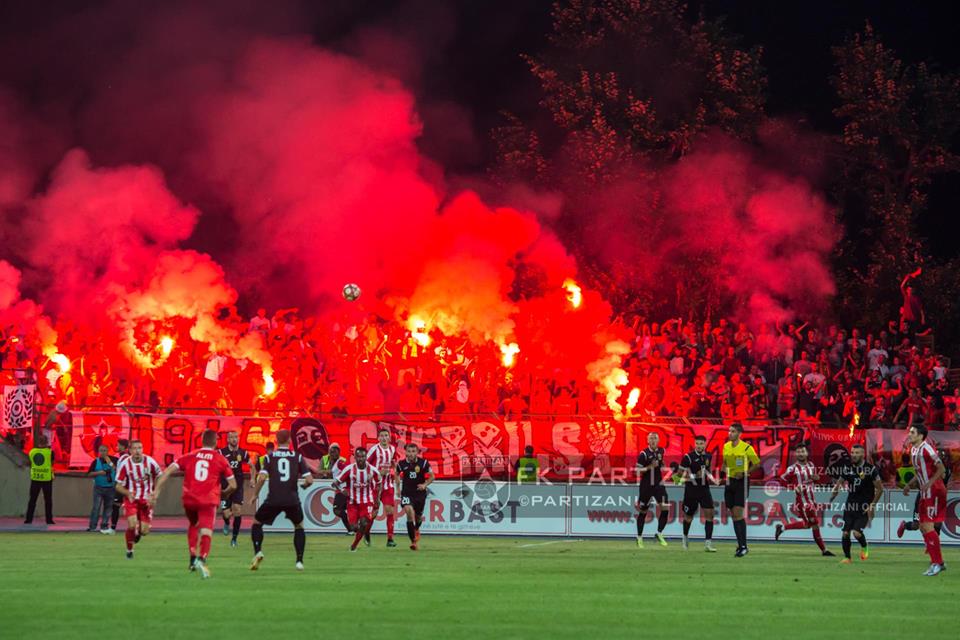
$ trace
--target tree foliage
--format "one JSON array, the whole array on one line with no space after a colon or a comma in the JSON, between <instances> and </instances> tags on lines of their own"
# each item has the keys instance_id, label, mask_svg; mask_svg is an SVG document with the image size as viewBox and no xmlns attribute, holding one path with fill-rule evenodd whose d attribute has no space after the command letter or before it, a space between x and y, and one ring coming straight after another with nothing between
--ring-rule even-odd
<instances>
[{"instance_id":1,"label":"tree foliage","mask_svg":"<svg viewBox=\"0 0 960 640\"><path fill-rule=\"evenodd\" d=\"M642 282L630 273L641 265L606 262L587 247L578 247L578 227L607 191L628 180L637 189L619 189L624 196L616 205L629 213L628 225L643 229L652 238L659 222L653 202L657 200L655 177L658 167L689 152L695 138L707 129L718 129L737 138L750 138L763 114L766 79L760 63L760 48L742 49L718 21L686 16L686 6L676 0L570 0L553 6L553 29L547 50L524 58L542 90L540 106L549 119L504 113L505 123L491 132L498 156L493 176L502 182L519 181L559 191L566 197L566 228L561 218L558 229L577 250L588 276L612 298L675 309L681 293L669 282L661 291L623 290L623 282ZM676 276L709 287L711 280L691 264L687 273ZM695 301L687 289L683 298L688 306L718 298L709 292Z\"/></svg>"},{"instance_id":2,"label":"tree foliage","mask_svg":"<svg viewBox=\"0 0 960 640\"><path fill-rule=\"evenodd\" d=\"M837 191L842 202L847 235L838 261L839 305L848 317L865 317L872 324L896 316L900 297L897 287L904 274L921 265L929 265L927 284L946 284L950 273L932 263L923 239L917 233L917 222L928 206L928 189L935 175L960 169L960 159L954 152L960 127L960 79L953 75L934 72L926 63L907 64L885 45L870 24L833 50L837 71L833 81L839 103L834 113L842 122L843 169ZM942 333L960 321L960 316L946 317L942 313L930 315L936 329ZM928 307L936 288L928 286Z\"/></svg>"}]
</instances>

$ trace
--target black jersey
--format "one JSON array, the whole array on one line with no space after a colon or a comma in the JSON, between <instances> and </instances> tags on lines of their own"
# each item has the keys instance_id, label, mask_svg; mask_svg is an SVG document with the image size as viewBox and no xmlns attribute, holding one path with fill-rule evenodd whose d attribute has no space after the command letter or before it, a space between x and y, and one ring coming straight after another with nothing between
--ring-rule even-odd
<instances>
[{"instance_id":1,"label":"black jersey","mask_svg":"<svg viewBox=\"0 0 960 640\"><path fill-rule=\"evenodd\" d=\"M407 496L420 495L426 492L417 489L418 485L423 484L426 480L427 474L432 474L432 470L428 461L422 457L419 457L411 463L405 458L396 464L396 469L400 476L401 480L401 496Z\"/></svg>"},{"instance_id":2,"label":"black jersey","mask_svg":"<svg viewBox=\"0 0 960 640\"><path fill-rule=\"evenodd\" d=\"M701 454L694 450L686 454L683 458L680 466L689 470L689 477L687 480L687 486L708 486L707 474L709 473L712 461L712 457L710 453L705 452Z\"/></svg>"},{"instance_id":3,"label":"black jersey","mask_svg":"<svg viewBox=\"0 0 960 640\"><path fill-rule=\"evenodd\" d=\"M875 493L874 480L880 478L879 470L876 466L866 462L859 464L848 464L841 468L840 477L848 483L848 490L847 503L860 505L872 503Z\"/></svg>"},{"instance_id":4,"label":"black jersey","mask_svg":"<svg viewBox=\"0 0 960 640\"><path fill-rule=\"evenodd\" d=\"M644 472L640 480L640 486L662 486L662 470L664 454L664 449L659 447L655 449L648 448L639 453L637 467L645 467L655 462L657 462L653 470Z\"/></svg>"},{"instance_id":5,"label":"black jersey","mask_svg":"<svg viewBox=\"0 0 960 640\"><path fill-rule=\"evenodd\" d=\"M229 463L234 476L237 481L238 486L242 485L243 475L243 463L248 460L248 455L246 451L241 448L232 451L229 447L220 448L220 453L226 458Z\"/></svg>"},{"instance_id":6,"label":"black jersey","mask_svg":"<svg viewBox=\"0 0 960 640\"><path fill-rule=\"evenodd\" d=\"M290 449L277 449L265 457L260 474L268 474L268 496L266 502L282 505L299 504L299 496L298 485L301 478L310 475L310 470L302 456L297 452Z\"/></svg>"}]
</instances>

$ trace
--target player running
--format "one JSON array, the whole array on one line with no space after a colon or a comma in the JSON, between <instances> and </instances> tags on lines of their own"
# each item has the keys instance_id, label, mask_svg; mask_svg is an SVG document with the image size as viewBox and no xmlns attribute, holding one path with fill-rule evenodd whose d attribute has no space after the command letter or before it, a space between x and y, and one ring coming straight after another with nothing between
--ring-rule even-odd
<instances>
[{"instance_id":1,"label":"player running","mask_svg":"<svg viewBox=\"0 0 960 640\"><path fill-rule=\"evenodd\" d=\"M902 521L898 527L897 534L898 538L902 538L906 531L915 531L920 529L920 510L921 494L919 491L916 497L911 521ZM951 478L951 468L944 462L944 475L942 479L945 486L948 486ZM942 461L949 460L948 455L944 449L941 449L936 452ZM943 524L938 522L934 524L934 529L939 536Z\"/></svg>"},{"instance_id":2,"label":"player running","mask_svg":"<svg viewBox=\"0 0 960 640\"><path fill-rule=\"evenodd\" d=\"M779 540L784 530L792 530L810 528L814 540L821 551L822 556L831 557L835 555L827 549L820 532L820 516L821 508L816 501L814 493L815 483L819 481L820 477L814 464L808 460L809 452L807 445L801 443L795 447L795 463L789 466L779 479L788 486L793 486L795 493L795 501L792 509L800 518L790 522L785 526L777 523L775 533L775 540Z\"/></svg>"},{"instance_id":3,"label":"player running","mask_svg":"<svg viewBox=\"0 0 960 640\"><path fill-rule=\"evenodd\" d=\"M427 487L434 481L434 475L429 463L425 458L419 457L419 448L416 444L410 443L405 446L405 458L397 463L395 471L396 475L395 481L401 488L401 506L407 517L406 523L408 536L411 542L410 549L416 551L418 547L423 514L427 493Z\"/></svg>"},{"instance_id":4,"label":"player running","mask_svg":"<svg viewBox=\"0 0 960 640\"><path fill-rule=\"evenodd\" d=\"M298 490L298 483L305 488L312 484L313 479L306 462L301 455L290 448L290 430L282 429L276 433L277 449L266 456L263 465L257 476L253 500L255 501L264 483L269 478L267 499L257 509L251 531L251 537L255 553L250 569L256 572L265 557L262 550L264 524L272 524L280 513L284 513L286 517L294 526L294 546L296 554L295 568L299 571L304 570L303 560L306 536L303 527L304 516Z\"/></svg>"},{"instance_id":5,"label":"player running","mask_svg":"<svg viewBox=\"0 0 960 640\"><path fill-rule=\"evenodd\" d=\"M738 544L734 557L742 557L748 554L746 521L744 519L744 510L749 492L749 473L761 464L753 446L741 439L743 428L740 423L733 423L729 428L727 441L724 445L722 452L727 485L726 483L724 498L726 506L731 512L733 519L733 524Z\"/></svg>"},{"instance_id":6,"label":"player running","mask_svg":"<svg viewBox=\"0 0 960 640\"><path fill-rule=\"evenodd\" d=\"M840 564L851 564L851 531L861 546L860 560L868 560L869 550L863 529L869 526L873 519L875 506L884 491L878 468L865 460L865 451L862 445L856 444L851 447L851 464L841 468L839 478L830 497L829 503L833 502L845 482L848 486L848 494L843 515L842 545L844 557Z\"/></svg>"},{"instance_id":7,"label":"player running","mask_svg":"<svg viewBox=\"0 0 960 640\"><path fill-rule=\"evenodd\" d=\"M927 440L928 430L925 425L913 425L908 432L908 440L912 446L911 453L912 463L916 474L904 488L904 495L908 495L911 488L916 486L920 489L919 524L927 551L931 560L931 565L923 575L928 576L936 576L945 569L938 532L934 529L937 524L941 524L945 521L947 492L943 478L945 474L945 468L936 450Z\"/></svg>"},{"instance_id":8,"label":"player running","mask_svg":"<svg viewBox=\"0 0 960 640\"><path fill-rule=\"evenodd\" d=\"M155 505L163 487L170 476L181 469L184 475L182 498L183 507L189 522L187 536L190 553L190 571L199 571L203 580L210 577L207 559L210 549L216 511L221 495L220 480L226 477L227 485L223 495L228 495L236 489L236 482L229 463L216 449L217 433L211 430L205 430L201 437L202 448L180 457L168 467L159 477L150 500L151 505Z\"/></svg>"},{"instance_id":9,"label":"player running","mask_svg":"<svg viewBox=\"0 0 960 640\"><path fill-rule=\"evenodd\" d=\"M351 553L355 551L361 539L366 538L368 547L370 545L368 535L373 522L374 515L379 507L381 484L381 476L377 469L371 465L367 464L365 448L361 446L354 450L354 463L347 465L338 475L335 480L334 485L337 490L342 488L346 491L348 498L347 511L351 529L355 534L354 540L350 547Z\"/></svg>"},{"instance_id":10,"label":"player running","mask_svg":"<svg viewBox=\"0 0 960 640\"><path fill-rule=\"evenodd\" d=\"M684 550L688 549L688 539L692 521L699 508L703 509L705 536L705 551L710 552L718 551L712 544L712 536L714 525L714 504L710 489L710 484L717 485L718 481L710 472L712 457L710 453L706 452L706 438L702 435L696 435L694 449L686 454L681 461L679 468L683 475L684 493L682 506L683 510L683 532L682 545Z\"/></svg>"},{"instance_id":11,"label":"player running","mask_svg":"<svg viewBox=\"0 0 960 640\"><path fill-rule=\"evenodd\" d=\"M234 431L229 431L227 435L227 446L219 451L229 461L238 488L221 501L221 507L224 524L223 529L223 536L231 533L231 516L232 518L232 530L231 547L238 547L238 537L242 524L242 508L244 500L243 465L249 458L248 453L243 449L239 447L239 435ZM222 482L221 489L225 488L227 482Z\"/></svg>"},{"instance_id":12,"label":"player running","mask_svg":"<svg viewBox=\"0 0 960 640\"><path fill-rule=\"evenodd\" d=\"M662 533L666 525L669 512L669 507L666 489L662 482L662 472L664 453L664 449L658 446L659 440L659 434L652 432L648 434L648 447L639 454L637 464L637 471L639 478L639 499L637 505L638 514L636 519L637 529L637 545L640 549L644 547L642 536L650 501L654 499L657 505L658 529L655 535L658 542L661 546L667 546L667 542Z\"/></svg>"},{"instance_id":13,"label":"player running","mask_svg":"<svg viewBox=\"0 0 960 640\"><path fill-rule=\"evenodd\" d=\"M118 465L115 490L123 499L123 511L127 521L127 527L125 532L126 552L127 559L132 559L134 555L134 545L150 532L153 510L149 500L150 496L154 490L155 481L162 473L160 466L152 457L143 454L142 441L134 440L129 443L129 453L124 455Z\"/></svg>"},{"instance_id":14,"label":"player running","mask_svg":"<svg viewBox=\"0 0 960 640\"><path fill-rule=\"evenodd\" d=\"M390 444L390 430L382 426L378 431L378 443L371 447L367 455L367 464L376 467L383 480L382 490L380 500L384 508L387 533L387 547L396 547L394 539L396 506L393 469L397 458L397 448ZM377 515L376 509L373 514L374 519Z\"/></svg>"}]
</instances>

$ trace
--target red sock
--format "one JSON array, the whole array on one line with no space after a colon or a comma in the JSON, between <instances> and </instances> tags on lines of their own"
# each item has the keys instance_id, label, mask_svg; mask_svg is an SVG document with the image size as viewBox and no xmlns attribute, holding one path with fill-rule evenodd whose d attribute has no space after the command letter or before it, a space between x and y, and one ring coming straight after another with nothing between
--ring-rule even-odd
<instances>
[{"instance_id":1,"label":"red sock","mask_svg":"<svg viewBox=\"0 0 960 640\"><path fill-rule=\"evenodd\" d=\"M199 547L199 557L205 560L210 552L211 544L211 536L207 535L200 536Z\"/></svg>"},{"instance_id":2,"label":"red sock","mask_svg":"<svg viewBox=\"0 0 960 640\"><path fill-rule=\"evenodd\" d=\"M802 520L798 520L790 522L784 526L784 530L790 530L803 529L807 528L807 523Z\"/></svg>"},{"instance_id":3,"label":"red sock","mask_svg":"<svg viewBox=\"0 0 960 640\"><path fill-rule=\"evenodd\" d=\"M394 537L395 523L395 514L386 514L386 526L388 539L392 539Z\"/></svg>"},{"instance_id":4,"label":"red sock","mask_svg":"<svg viewBox=\"0 0 960 640\"><path fill-rule=\"evenodd\" d=\"M818 528L812 530L812 534L815 541L821 551L825 551L826 549L824 542L820 533L820 531Z\"/></svg>"},{"instance_id":5,"label":"red sock","mask_svg":"<svg viewBox=\"0 0 960 640\"><path fill-rule=\"evenodd\" d=\"M125 531L125 538L127 550L133 550L136 534L133 528L127 528Z\"/></svg>"},{"instance_id":6,"label":"red sock","mask_svg":"<svg viewBox=\"0 0 960 640\"><path fill-rule=\"evenodd\" d=\"M358 527L354 540L353 545L354 547L358 545L362 539L365 533L365 529Z\"/></svg>"},{"instance_id":7,"label":"red sock","mask_svg":"<svg viewBox=\"0 0 960 640\"><path fill-rule=\"evenodd\" d=\"M191 555L197 555L197 548L199 529L192 525L188 527L187 536L189 549Z\"/></svg>"},{"instance_id":8,"label":"red sock","mask_svg":"<svg viewBox=\"0 0 960 640\"><path fill-rule=\"evenodd\" d=\"M932 563L939 564L943 564L943 560L941 552L940 540L937 532L932 530L922 534Z\"/></svg>"}]
</instances>

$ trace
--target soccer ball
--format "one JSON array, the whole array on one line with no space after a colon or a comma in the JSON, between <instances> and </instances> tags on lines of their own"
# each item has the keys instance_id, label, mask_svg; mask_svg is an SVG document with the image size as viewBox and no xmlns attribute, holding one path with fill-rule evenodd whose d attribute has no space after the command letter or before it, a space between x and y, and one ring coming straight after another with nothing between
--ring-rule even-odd
<instances>
[{"instance_id":1,"label":"soccer ball","mask_svg":"<svg viewBox=\"0 0 960 640\"><path fill-rule=\"evenodd\" d=\"M343 286L342 293L343 297L348 301L353 301L359 298L361 294L361 290L359 286L353 283L350 283Z\"/></svg>"}]
</instances>

